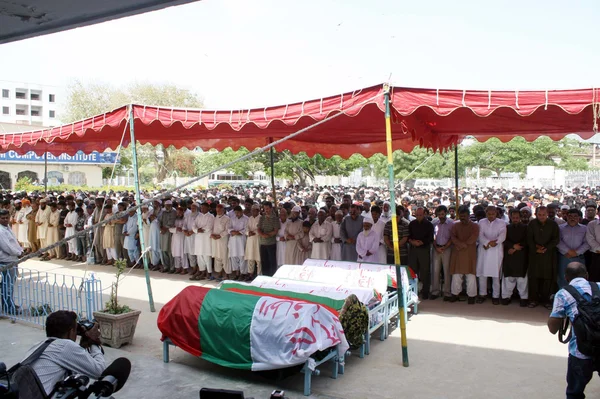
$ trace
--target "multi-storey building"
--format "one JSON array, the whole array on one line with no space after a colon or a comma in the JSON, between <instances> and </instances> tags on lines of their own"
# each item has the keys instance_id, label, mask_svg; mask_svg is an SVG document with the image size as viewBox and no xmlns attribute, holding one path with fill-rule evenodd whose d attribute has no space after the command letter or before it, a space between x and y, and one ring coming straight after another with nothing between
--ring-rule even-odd
<instances>
[{"instance_id":1,"label":"multi-storey building","mask_svg":"<svg viewBox=\"0 0 600 399\"><path fill-rule=\"evenodd\" d=\"M60 123L57 117L57 108L56 87L36 84L18 82L4 81L0 80L0 122L12 123L39 126L55 126Z\"/></svg>"}]
</instances>

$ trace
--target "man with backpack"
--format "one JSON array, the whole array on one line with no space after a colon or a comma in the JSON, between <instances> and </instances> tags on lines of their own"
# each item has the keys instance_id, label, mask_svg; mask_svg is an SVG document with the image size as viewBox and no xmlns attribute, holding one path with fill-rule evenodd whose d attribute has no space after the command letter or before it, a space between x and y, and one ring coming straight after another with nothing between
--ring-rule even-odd
<instances>
[{"instance_id":1,"label":"man with backpack","mask_svg":"<svg viewBox=\"0 0 600 399\"><path fill-rule=\"evenodd\" d=\"M86 332L78 325L76 312L62 310L51 313L46 319L46 331L47 339L31 348L22 362L14 367L30 367L36 376L32 377L25 371L9 370L20 390L26 388L28 393L25 397L32 398L44 397L51 394L56 384L62 380L71 373L82 374L97 380L101 375L105 368L104 352L100 345L100 334L97 323ZM75 343L79 331L82 336L79 344Z\"/></svg>"},{"instance_id":2,"label":"man with backpack","mask_svg":"<svg viewBox=\"0 0 600 399\"><path fill-rule=\"evenodd\" d=\"M587 281L588 275L585 265L579 262L573 262L567 265L565 276L568 285L558 291L555 297L552 312L548 320L549 331L554 334L560 331L564 334L565 317L572 324L571 335L564 342L560 336L561 343L568 341L569 356L568 361L566 399L585 399L584 389L591 379L595 370L600 371L600 288L597 283Z\"/></svg>"}]
</instances>

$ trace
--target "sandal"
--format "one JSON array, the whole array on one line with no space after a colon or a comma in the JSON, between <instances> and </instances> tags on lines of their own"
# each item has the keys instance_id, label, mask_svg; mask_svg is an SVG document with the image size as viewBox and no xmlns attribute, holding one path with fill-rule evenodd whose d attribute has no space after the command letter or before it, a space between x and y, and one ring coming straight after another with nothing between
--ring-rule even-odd
<instances>
[{"instance_id":1,"label":"sandal","mask_svg":"<svg viewBox=\"0 0 600 399\"><path fill-rule=\"evenodd\" d=\"M528 304L528 308L534 308L538 306L538 303L534 301L533 301Z\"/></svg>"},{"instance_id":2,"label":"sandal","mask_svg":"<svg viewBox=\"0 0 600 399\"><path fill-rule=\"evenodd\" d=\"M548 310L552 310L553 308L553 304L547 303L543 306Z\"/></svg>"}]
</instances>

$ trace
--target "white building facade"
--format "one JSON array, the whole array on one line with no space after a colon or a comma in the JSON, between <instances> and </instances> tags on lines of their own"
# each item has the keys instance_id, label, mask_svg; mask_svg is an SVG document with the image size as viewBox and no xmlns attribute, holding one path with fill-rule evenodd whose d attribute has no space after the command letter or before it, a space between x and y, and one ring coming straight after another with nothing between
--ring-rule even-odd
<instances>
[{"instance_id":1,"label":"white building facade","mask_svg":"<svg viewBox=\"0 0 600 399\"><path fill-rule=\"evenodd\" d=\"M53 86L49 86L27 83L7 81L0 80L0 122L20 124L36 126L55 126L60 124L57 113L57 88Z\"/></svg>"}]
</instances>

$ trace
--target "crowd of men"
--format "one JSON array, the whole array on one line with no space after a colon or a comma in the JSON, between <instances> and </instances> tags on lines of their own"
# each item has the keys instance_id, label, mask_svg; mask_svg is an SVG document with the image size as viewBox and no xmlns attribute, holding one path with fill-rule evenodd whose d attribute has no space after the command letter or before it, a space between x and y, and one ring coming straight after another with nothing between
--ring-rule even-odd
<instances>
[{"instance_id":1,"label":"crowd of men","mask_svg":"<svg viewBox=\"0 0 600 399\"><path fill-rule=\"evenodd\" d=\"M111 265L118 259L125 259L131 267L141 263L142 256L147 256L152 271L187 274L191 280L216 279L252 280L256 275L273 275L282 264L301 264L308 258L380 263L394 263L393 234L388 190L383 188L307 187L277 188L275 201L268 187L245 187L177 192L142 207L142 231L139 231L133 193L129 192L2 193L2 206L10 212L11 227L20 244L28 251L37 251L109 218L113 220L42 254L42 260L65 259ZM454 303L466 287L468 304L483 303L490 292L494 304L509 304L516 286L521 306L549 306L552 295L565 284L564 269L569 262L580 261L586 264L592 281L600 281L600 228L597 217L598 195L593 187L572 190L484 189L459 190L459 207L454 206L455 196L453 190L432 190L408 189L397 192L400 204L396 208L401 263L409 266L417 273L422 284L421 299L443 299ZM145 199L155 197L161 192L144 192ZM147 253L140 253L142 239Z\"/></svg>"}]
</instances>

